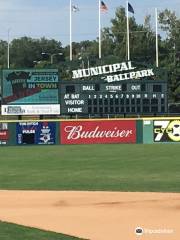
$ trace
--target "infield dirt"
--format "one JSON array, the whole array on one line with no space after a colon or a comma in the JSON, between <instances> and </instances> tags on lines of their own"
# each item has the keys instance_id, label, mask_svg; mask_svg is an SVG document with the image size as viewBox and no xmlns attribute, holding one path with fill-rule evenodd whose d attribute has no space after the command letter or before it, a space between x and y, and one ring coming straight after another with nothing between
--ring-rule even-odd
<instances>
[{"instance_id":1,"label":"infield dirt","mask_svg":"<svg viewBox=\"0 0 180 240\"><path fill-rule=\"evenodd\" d=\"M0 220L27 226L35 227L41 229L57 232L79 237L83 239L100 240L142 240L146 239L153 240L180 240L180 193L149 193L95 192L71 191L8 191L4 190L0 192ZM140 237L134 233L137 226L143 228L144 232Z\"/></svg>"}]
</instances>

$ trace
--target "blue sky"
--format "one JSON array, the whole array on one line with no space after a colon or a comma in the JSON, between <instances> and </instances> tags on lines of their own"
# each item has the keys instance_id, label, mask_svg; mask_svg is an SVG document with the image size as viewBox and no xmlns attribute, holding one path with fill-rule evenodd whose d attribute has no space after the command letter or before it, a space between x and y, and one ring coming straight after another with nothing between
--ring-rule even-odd
<instances>
[{"instance_id":1,"label":"blue sky","mask_svg":"<svg viewBox=\"0 0 180 240\"><path fill-rule=\"evenodd\" d=\"M10 28L10 40L24 36L35 38L45 37L49 39L53 38L60 41L66 46L69 42L69 0L0 0L0 39L7 40L8 30ZM79 12L73 13L73 36L73 41L89 40L96 39L98 35L98 0L72 0L73 4L78 6L80 10ZM143 23L145 15L150 14L154 15L154 8L156 7L160 10L167 8L176 12L177 16L180 17L180 0L138 0L129 0L135 11L135 17L138 23ZM118 6L126 6L126 0L104 0L104 1L108 8L108 12L101 15L101 22L103 27L111 25L110 20L114 17L115 11ZM152 26L156 25L155 24L152 18Z\"/></svg>"}]
</instances>

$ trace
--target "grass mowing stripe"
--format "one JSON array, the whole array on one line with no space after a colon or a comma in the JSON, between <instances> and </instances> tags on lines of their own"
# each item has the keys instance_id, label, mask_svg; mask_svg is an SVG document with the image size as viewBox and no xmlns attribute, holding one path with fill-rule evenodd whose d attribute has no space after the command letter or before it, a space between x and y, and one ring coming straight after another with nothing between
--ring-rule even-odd
<instances>
[{"instance_id":1,"label":"grass mowing stripe","mask_svg":"<svg viewBox=\"0 0 180 240\"><path fill-rule=\"evenodd\" d=\"M18 225L4 222L0 221L0 240L78 240L78 239L80 240L80 238L77 238L60 234L47 231L43 231L38 229L25 227Z\"/></svg>"},{"instance_id":2,"label":"grass mowing stripe","mask_svg":"<svg viewBox=\"0 0 180 240\"><path fill-rule=\"evenodd\" d=\"M154 144L150 145L108 144L106 145L81 145L59 146L34 146L12 147L0 147L0 189L25 189L34 190L38 189L45 190L96 190L119 191L153 191L176 192L180 192L180 177L179 173L180 165L179 154L180 156L180 149L179 144Z\"/></svg>"}]
</instances>

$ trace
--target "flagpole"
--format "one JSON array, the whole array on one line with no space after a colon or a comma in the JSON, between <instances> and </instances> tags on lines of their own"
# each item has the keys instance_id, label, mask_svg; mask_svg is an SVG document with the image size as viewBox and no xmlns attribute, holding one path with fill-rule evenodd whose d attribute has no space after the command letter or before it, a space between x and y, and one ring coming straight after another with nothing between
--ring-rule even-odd
<instances>
[{"instance_id":1,"label":"flagpole","mask_svg":"<svg viewBox=\"0 0 180 240\"><path fill-rule=\"evenodd\" d=\"M129 20L128 5L128 1L126 1L126 8L127 22L127 59L129 62L130 58L130 50L129 35Z\"/></svg>"},{"instance_id":2,"label":"flagpole","mask_svg":"<svg viewBox=\"0 0 180 240\"><path fill-rule=\"evenodd\" d=\"M159 67L159 57L158 50L159 52L158 45L158 10L159 9L155 8L155 14L156 28L156 67Z\"/></svg>"},{"instance_id":3,"label":"flagpole","mask_svg":"<svg viewBox=\"0 0 180 240\"><path fill-rule=\"evenodd\" d=\"M72 61L72 0L70 0L70 61Z\"/></svg>"},{"instance_id":4,"label":"flagpole","mask_svg":"<svg viewBox=\"0 0 180 240\"><path fill-rule=\"evenodd\" d=\"M101 1L99 0L99 59L101 59Z\"/></svg>"}]
</instances>

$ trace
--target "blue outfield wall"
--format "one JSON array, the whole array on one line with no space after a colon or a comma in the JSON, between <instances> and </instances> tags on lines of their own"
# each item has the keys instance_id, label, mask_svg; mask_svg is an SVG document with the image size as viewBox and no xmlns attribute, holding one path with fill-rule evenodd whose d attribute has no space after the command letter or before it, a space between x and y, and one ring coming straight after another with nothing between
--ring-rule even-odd
<instances>
[{"instance_id":1,"label":"blue outfield wall","mask_svg":"<svg viewBox=\"0 0 180 240\"><path fill-rule=\"evenodd\" d=\"M151 144L164 143L180 143L180 117L178 118L152 118L132 119L128 118L118 119L102 119L56 120L58 119L50 120L40 120L2 121L0 123L0 146L17 145L17 146L28 145L49 145L72 144L82 144L125 143Z\"/></svg>"}]
</instances>

